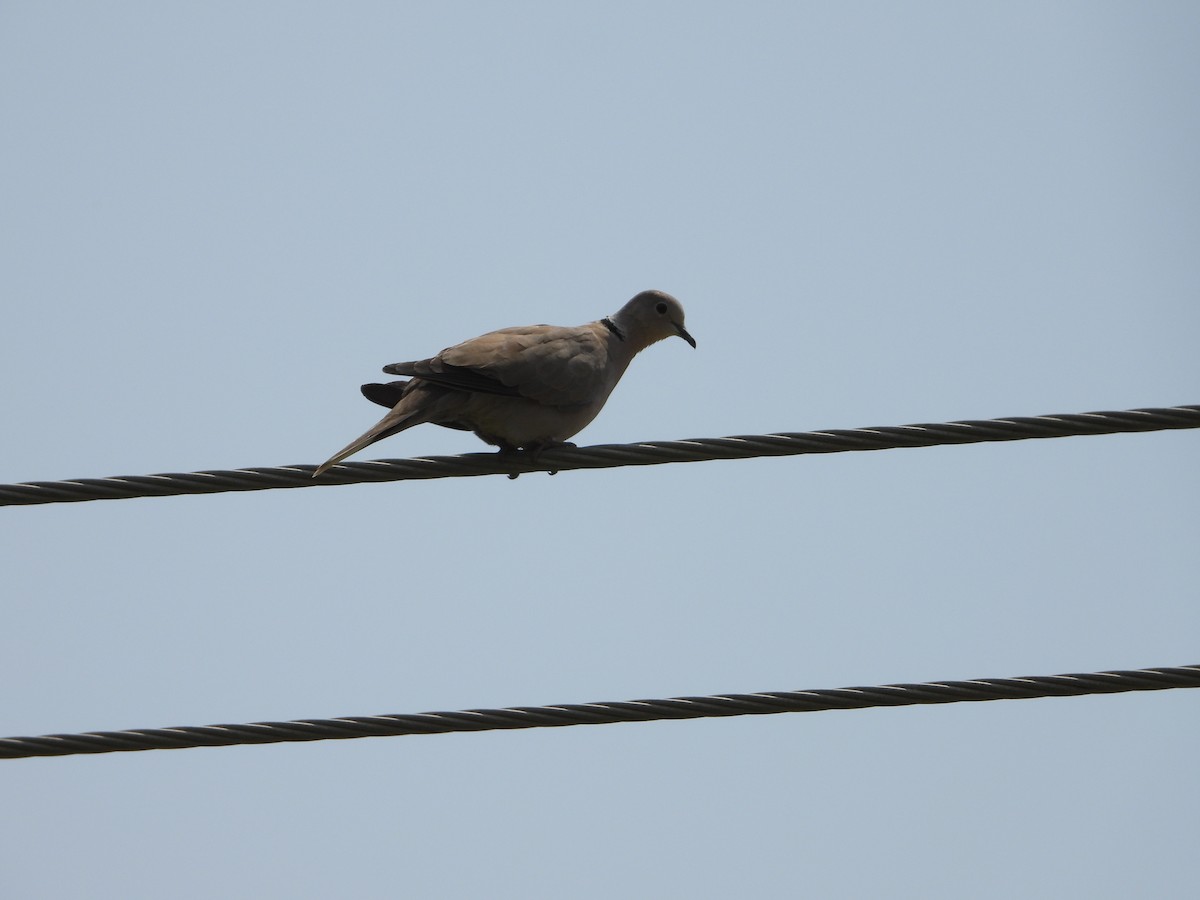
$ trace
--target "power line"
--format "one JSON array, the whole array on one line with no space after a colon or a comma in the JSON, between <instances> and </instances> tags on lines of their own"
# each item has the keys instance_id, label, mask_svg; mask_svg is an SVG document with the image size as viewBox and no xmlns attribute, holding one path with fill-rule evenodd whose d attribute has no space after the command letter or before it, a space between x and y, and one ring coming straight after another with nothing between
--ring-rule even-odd
<instances>
[{"instance_id":1,"label":"power line","mask_svg":"<svg viewBox=\"0 0 1200 900\"><path fill-rule=\"evenodd\" d=\"M0 759L200 747L311 741L370 737L518 729L801 712L1116 693L1200 687L1200 665L1057 675L746 694L735 694L648 700L388 715L86 733L0 739Z\"/></svg>"},{"instance_id":2,"label":"power line","mask_svg":"<svg viewBox=\"0 0 1200 900\"><path fill-rule=\"evenodd\" d=\"M342 463L315 480L311 476L316 467L310 464L288 466L35 482L0 486L0 506L262 490L438 478L504 474L512 477L527 473L791 455L846 452L1195 428L1200 427L1200 404L1175 407L911 425L606 445L546 450L533 459L532 454L481 453Z\"/></svg>"}]
</instances>

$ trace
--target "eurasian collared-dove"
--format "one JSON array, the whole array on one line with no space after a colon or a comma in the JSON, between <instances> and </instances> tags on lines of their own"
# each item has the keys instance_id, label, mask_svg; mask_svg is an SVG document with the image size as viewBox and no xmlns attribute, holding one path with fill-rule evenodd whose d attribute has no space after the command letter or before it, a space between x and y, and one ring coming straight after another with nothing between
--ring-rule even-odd
<instances>
[{"instance_id":1,"label":"eurasian collared-dove","mask_svg":"<svg viewBox=\"0 0 1200 900\"><path fill-rule=\"evenodd\" d=\"M536 451L565 442L594 420L635 355L655 342L677 334L695 348L696 342L684 327L684 313L679 301L664 292L652 290L637 294L614 315L575 328L541 325L500 329L446 349L430 359L385 365L384 373L412 376L408 381L363 385L362 390L367 399L393 409L379 422L316 469L314 478L360 449L413 426L427 422L472 433L505 452L524 448Z\"/></svg>"}]
</instances>

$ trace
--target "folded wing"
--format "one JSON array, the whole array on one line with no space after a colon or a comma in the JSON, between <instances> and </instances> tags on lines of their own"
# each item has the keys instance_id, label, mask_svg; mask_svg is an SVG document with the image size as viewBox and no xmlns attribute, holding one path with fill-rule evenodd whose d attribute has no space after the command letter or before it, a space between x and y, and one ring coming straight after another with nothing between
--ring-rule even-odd
<instances>
[{"instance_id":1,"label":"folded wing","mask_svg":"<svg viewBox=\"0 0 1200 900\"><path fill-rule=\"evenodd\" d=\"M505 329L487 334L446 349L431 359L394 364L384 367L386 373L418 377L451 389L507 396L521 396L549 406L572 406L587 403L605 391L609 367L606 345L593 325L570 328L540 325Z\"/></svg>"}]
</instances>

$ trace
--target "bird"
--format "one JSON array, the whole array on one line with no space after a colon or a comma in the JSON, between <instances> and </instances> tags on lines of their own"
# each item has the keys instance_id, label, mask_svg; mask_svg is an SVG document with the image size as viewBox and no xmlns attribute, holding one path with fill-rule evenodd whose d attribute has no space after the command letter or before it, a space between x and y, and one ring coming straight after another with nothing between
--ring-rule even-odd
<instances>
[{"instance_id":1,"label":"bird","mask_svg":"<svg viewBox=\"0 0 1200 900\"><path fill-rule=\"evenodd\" d=\"M536 454L551 447L562 446L596 417L634 357L647 346L676 335L695 348L697 343L684 326L684 311L678 299L660 290L645 290L632 297L617 313L577 327L538 325L499 329L450 347L428 359L384 365L384 373L409 377L405 380L361 385L365 398L391 409L379 422L316 468L314 478L363 448L419 424L429 423L472 433L504 454L526 449Z\"/></svg>"}]
</instances>

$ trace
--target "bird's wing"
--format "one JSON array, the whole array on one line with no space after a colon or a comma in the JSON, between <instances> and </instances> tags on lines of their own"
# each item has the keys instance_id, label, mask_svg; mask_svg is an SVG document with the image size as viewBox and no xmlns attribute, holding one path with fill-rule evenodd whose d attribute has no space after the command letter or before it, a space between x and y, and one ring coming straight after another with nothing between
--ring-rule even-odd
<instances>
[{"instance_id":1,"label":"bird's wing","mask_svg":"<svg viewBox=\"0 0 1200 900\"><path fill-rule=\"evenodd\" d=\"M431 359L388 365L384 372L418 377L454 389L507 396L522 396L550 406L570 406L587 403L606 390L611 374L607 346L596 326L564 327L537 325L495 331L446 349Z\"/></svg>"}]
</instances>

